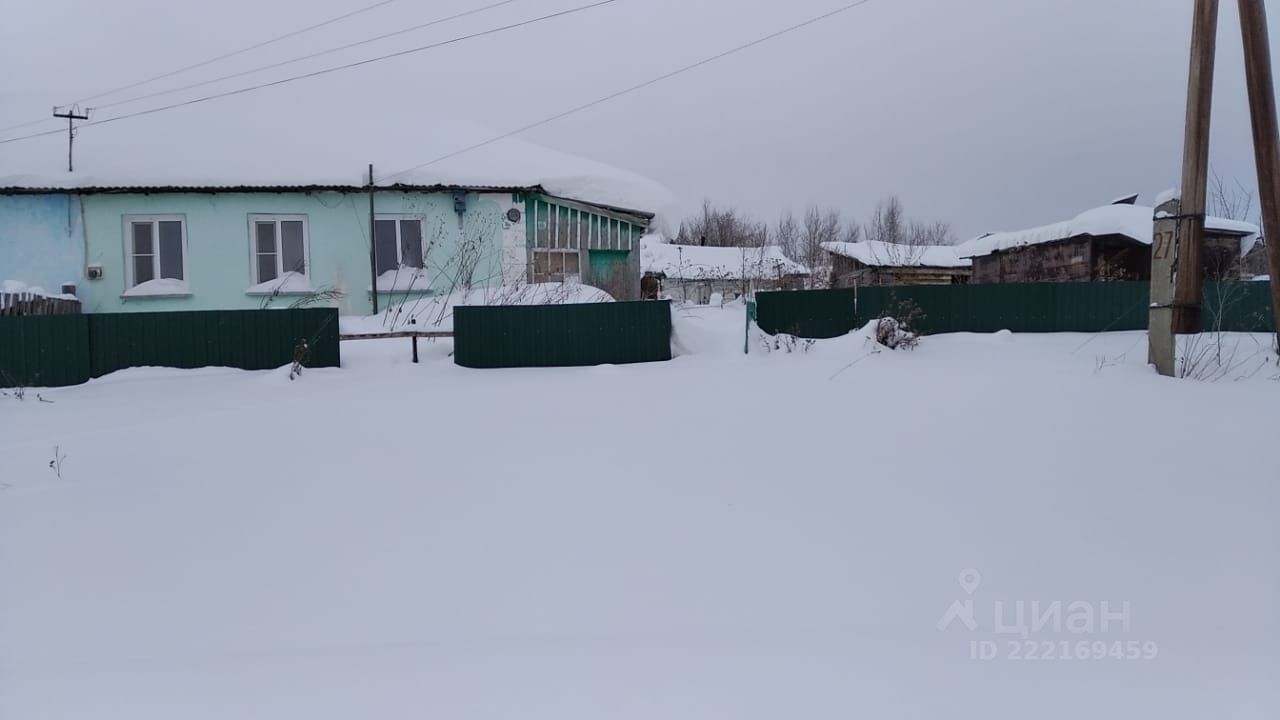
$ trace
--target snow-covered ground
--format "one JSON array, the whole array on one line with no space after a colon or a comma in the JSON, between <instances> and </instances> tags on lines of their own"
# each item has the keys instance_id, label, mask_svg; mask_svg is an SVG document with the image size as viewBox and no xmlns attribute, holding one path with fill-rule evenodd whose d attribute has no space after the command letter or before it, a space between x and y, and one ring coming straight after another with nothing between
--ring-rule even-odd
<instances>
[{"instance_id":1,"label":"snow-covered ground","mask_svg":"<svg viewBox=\"0 0 1280 720\"><path fill-rule=\"evenodd\" d=\"M309 371L298 382L274 372L130 370L81 386L0 399L0 717L6 720L102 719L531 718L1276 718L1280 708L1280 471L1274 451L1280 368L1251 365L1216 383L1163 380L1144 367L1144 335L954 335L927 338L915 352L872 352L861 336L766 352L757 338L745 357L740 307L677 310L677 358L670 363L579 369L472 371L452 365L447 342L428 344L423 364L410 365L407 340L346 343L343 369ZM1265 348L1266 338L1233 337L1238 347Z\"/></svg>"}]
</instances>

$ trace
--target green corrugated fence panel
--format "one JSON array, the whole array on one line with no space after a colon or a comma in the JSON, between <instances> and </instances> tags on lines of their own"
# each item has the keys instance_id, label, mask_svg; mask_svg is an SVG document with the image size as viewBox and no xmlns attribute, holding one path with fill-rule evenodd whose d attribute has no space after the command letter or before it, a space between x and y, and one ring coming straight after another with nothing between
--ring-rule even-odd
<instances>
[{"instance_id":1,"label":"green corrugated fence panel","mask_svg":"<svg viewBox=\"0 0 1280 720\"><path fill-rule=\"evenodd\" d=\"M0 387L50 387L72 385L86 382L89 378L88 315L62 315L53 316L0 317Z\"/></svg>"},{"instance_id":2,"label":"green corrugated fence panel","mask_svg":"<svg viewBox=\"0 0 1280 720\"><path fill-rule=\"evenodd\" d=\"M561 367L650 362L670 360L671 314L669 301L631 302L534 306L459 307L454 310L455 364L471 368L534 367Z\"/></svg>"},{"instance_id":3,"label":"green corrugated fence panel","mask_svg":"<svg viewBox=\"0 0 1280 720\"><path fill-rule=\"evenodd\" d=\"M297 340L306 339L311 349L307 367L338 367L340 363L339 333L337 309L310 308L294 310L134 313L0 318L0 386L60 386L77 384L124 368L150 366L185 368L224 366L252 370L271 369L291 363Z\"/></svg>"},{"instance_id":4,"label":"green corrugated fence panel","mask_svg":"<svg viewBox=\"0 0 1280 720\"><path fill-rule=\"evenodd\" d=\"M1270 282L1249 282L1245 283L1207 283L1204 292L1204 326L1206 330L1215 330L1249 332L1274 332L1276 327L1272 312Z\"/></svg>"},{"instance_id":5,"label":"green corrugated fence panel","mask_svg":"<svg viewBox=\"0 0 1280 720\"><path fill-rule=\"evenodd\" d=\"M838 290L761 292L757 294L757 323L764 332L820 339L841 336L886 313L901 317L916 309L915 329L928 334L955 332L993 332L1006 329L1016 332L1096 332L1147 329L1150 287L1147 282L1117 282L1113 283L1046 283L873 287ZM1205 284L1205 331L1274 332L1269 283L1259 282L1209 283Z\"/></svg>"},{"instance_id":6,"label":"green corrugated fence panel","mask_svg":"<svg viewBox=\"0 0 1280 720\"><path fill-rule=\"evenodd\" d=\"M757 324L769 334L789 334L801 337L822 339L845 335L856 327L855 301L871 302L867 296L860 297L851 289L757 293ZM860 307L859 314L865 314Z\"/></svg>"},{"instance_id":7,"label":"green corrugated fence panel","mask_svg":"<svg viewBox=\"0 0 1280 720\"><path fill-rule=\"evenodd\" d=\"M91 342L90 373L95 378L128 367L158 366L182 368L221 366L252 370L270 369L290 364L297 341L305 338L311 350L307 367L336 367L340 365L339 337L337 311L328 307L291 310L206 311L105 314L87 315Z\"/></svg>"}]
</instances>

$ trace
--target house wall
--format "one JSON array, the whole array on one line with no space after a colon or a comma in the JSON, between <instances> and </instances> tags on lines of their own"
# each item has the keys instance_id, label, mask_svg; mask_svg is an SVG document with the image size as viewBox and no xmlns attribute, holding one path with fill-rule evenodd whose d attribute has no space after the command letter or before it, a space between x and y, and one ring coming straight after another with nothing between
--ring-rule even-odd
<instances>
[{"instance_id":1,"label":"house wall","mask_svg":"<svg viewBox=\"0 0 1280 720\"><path fill-rule=\"evenodd\" d=\"M1091 238L1086 237L1066 241L1015 248L979 257L973 258L972 283L1077 282L1089 281L1092 275Z\"/></svg>"},{"instance_id":2,"label":"house wall","mask_svg":"<svg viewBox=\"0 0 1280 720\"><path fill-rule=\"evenodd\" d=\"M251 309L262 307L265 298L245 293L253 283L249 222L250 214L300 214L308 218L310 281L313 290L338 289L346 295L337 303L342 313L365 314L372 311L370 267L368 195L356 193L319 192L315 193L226 193L102 194L83 197L88 264L101 264L103 279L91 281L87 312L113 312L172 310ZM422 215L428 282L420 291L448 292L458 274L459 250L464 237L477 239L480 256L474 276L478 285L495 285L510 277L523 277L525 265L525 235L523 222L511 222L505 215L512 208L523 210L523 200L508 194L467 194L465 214L455 213L453 193L377 192L374 197L376 214ZM125 298L125 216L181 214L186 219L188 298ZM380 307L406 299L405 293L380 294ZM284 296L273 301L287 306L293 299Z\"/></svg>"},{"instance_id":3,"label":"house wall","mask_svg":"<svg viewBox=\"0 0 1280 720\"><path fill-rule=\"evenodd\" d=\"M640 298L640 262L639 241L647 229L647 221L570 200L533 194L527 198L525 216L529 265L526 278L531 282L539 281L533 262L537 250L578 251L578 277L583 283L600 288L618 300L636 300Z\"/></svg>"},{"instance_id":4,"label":"house wall","mask_svg":"<svg viewBox=\"0 0 1280 720\"><path fill-rule=\"evenodd\" d=\"M16 280L56 294L63 283L76 283L78 295L84 298L87 288L83 278L85 262L85 243L79 198L73 195L50 194L46 195L0 195L0 281Z\"/></svg>"},{"instance_id":5,"label":"house wall","mask_svg":"<svg viewBox=\"0 0 1280 720\"><path fill-rule=\"evenodd\" d=\"M1099 237L1086 236L1063 241L1022 247L973 258L973 283L1079 282L1104 281L1150 281L1151 265L1151 248L1119 234ZM1203 247L1205 276L1207 280L1238 280L1241 276L1240 247L1241 239L1235 236L1205 235Z\"/></svg>"}]
</instances>

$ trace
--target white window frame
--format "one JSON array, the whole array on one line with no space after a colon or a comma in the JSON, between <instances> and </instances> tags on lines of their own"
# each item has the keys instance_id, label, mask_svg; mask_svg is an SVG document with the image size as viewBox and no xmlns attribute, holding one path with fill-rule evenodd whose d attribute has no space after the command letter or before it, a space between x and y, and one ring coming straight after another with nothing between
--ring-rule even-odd
<instances>
[{"instance_id":1,"label":"white window frame","mask_svg":"<svg viewBox=\"0 0 1280 720\"><path fill-rule=\"evenodd\" d=\"M420 232L420 240L423 266L419 269L425 270L428 260L428 250L427 225L425 215L418 214L392 213L375 213L375 221L396 221L396 267L405 267L403 255L403 249L400 222L404 220L415 220L419 222Z\"/></svg>"},{"instance_id":2,"label":"white window frame","mask_svg":"<svg viewBox=\"0 0 1280 720\"><path fill-rule=\"evenodd\" d=\"M122 216L122 226L124 261L125 291L131 290L139 284L134 281L134 268L133 225L139 223L150 223L152 227L153 259L153 279L161 279L160 266L160 245L158 225L160 221L178 221L181 227L182 247L182 281L190 285L188 234L185 214L137 214Z\"/></svg>"},{"instance_id":3,"label":"white window frame","mask_svg":"<svg viewBox=\"0 0 1280 720\"><path fill-rule=\"evenodd\" d=\"M249 260L251 284L256 286L266 281L259 278L256 226L261 222L271 222L275 223L276 253L276 277L271 280L279 280L285 272L282 267L283 261L283 239L280 227L281 221L302 221L303 232L304 277L309 279L312 266L310 251L309 217L305 214L252 214L248 215Z\"/></svg>"}]
</instances>

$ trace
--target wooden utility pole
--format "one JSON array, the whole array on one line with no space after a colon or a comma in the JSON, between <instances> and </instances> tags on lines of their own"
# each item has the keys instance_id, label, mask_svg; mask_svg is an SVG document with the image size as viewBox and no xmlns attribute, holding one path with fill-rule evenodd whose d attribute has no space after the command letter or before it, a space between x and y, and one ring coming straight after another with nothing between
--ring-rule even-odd
<instances>
[{"instance_id":1,"label":"wooden utility pole","mask_svg":"<svg viewBox=\"0 0 1280 720\"><path fill-rule=\"evenodd\" d=\"M85 120L89 119L88 110L83 114L77 113L77 107L73 106L65 113L59 113L54 107L53 117L58 118L65 118L68 122L68 172L73 172L73 147L75 132L73 124L75 120Z\"/></svg>"},{"instance_id":2,"label":"wooden utility pole","mask_svg":"<svg viewBox=\"0 0 1280 720\"><path fill-rule=\"evenodd\" d=\"M1178 233L1177 269L1172 318L1174 332L1181 334L1199 333L1201 329L1202 281L1202 247L1205 219L1211 114L1219 8L1219 0L1196 0L1192 37L1182 177L1181 214Z\"/></svg>"},{"instance_id":3,"label":"wooden utility pole","mask_svg":"<svg viewBox=\"0 0 1280 720\"><path fill-rule=\"evenodd\" d=\"M371 276L371 291L372 309L374 316L379 312L377 259L375 201L374 188L374 171L373 164L368 165L368 178L369 188L368 192L369 214L370 266Z\"/></svg>"},{"instance_id":4,"label":"wooden utility pole","mask_svg":"<svg viewBox=\"0 0 1280 720\"><path fill-rule=\"evenodd\" d=\"M1263 226L1263 234L1266 241L1270 272L1273 314L1278 324L1277 337L1280 343L1280 131L1278 127L1276 101L1264 0L1239 0L1239 10L1245 58L1245 62Z\"/></svg>"}]
</instances>

